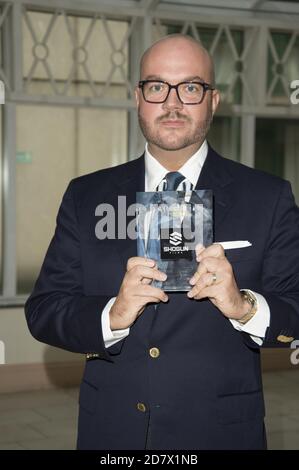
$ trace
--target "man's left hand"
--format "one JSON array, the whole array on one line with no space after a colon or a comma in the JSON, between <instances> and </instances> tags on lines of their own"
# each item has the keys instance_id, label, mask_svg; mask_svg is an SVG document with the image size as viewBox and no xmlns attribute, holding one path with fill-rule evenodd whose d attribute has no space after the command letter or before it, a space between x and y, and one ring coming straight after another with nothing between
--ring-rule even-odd
<instances>
[{"instance_id":1,"label":"man's left hand","mask_svg":"<svg viewBox=\"0 0 299 470\"><path fill-rule=\"evenodd\" d=\"M206 248L201 245L197 245L196 250L196 258L199 263L197 271L190 280L190 284L194 287L187 294L189 298L199 300L207 297L222 313L225 317L237 320L241 318L247 313L249 306L247 302L242 297L235 278L232 267L225 255L223 247L219 244L214 244Z\"/></svg>"}]
</instances>

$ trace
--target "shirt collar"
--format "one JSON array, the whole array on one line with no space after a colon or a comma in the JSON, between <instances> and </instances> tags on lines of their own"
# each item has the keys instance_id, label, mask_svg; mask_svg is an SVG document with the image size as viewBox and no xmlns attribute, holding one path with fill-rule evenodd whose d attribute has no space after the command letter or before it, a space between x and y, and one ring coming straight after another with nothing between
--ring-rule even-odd
<instances>
[{"instance_id":1,"label":"shirt collar","mask_svg":"<svg viewBox=\"0 0 299 470\"><path fill-rule=\"evenodd\" d=\"M145 191L155 191L157 187L162 180L169 171L160 164L153 155L151 155L148 149L148 145L146 142L145 149ZM182 167L178 171L187 179L191 182L194 188L195 188L197 182L200 175L201 170L206 158L208 153L208 145L206 139L201 146L194 155L192 155Z\"/></svg>"}]
</instances>

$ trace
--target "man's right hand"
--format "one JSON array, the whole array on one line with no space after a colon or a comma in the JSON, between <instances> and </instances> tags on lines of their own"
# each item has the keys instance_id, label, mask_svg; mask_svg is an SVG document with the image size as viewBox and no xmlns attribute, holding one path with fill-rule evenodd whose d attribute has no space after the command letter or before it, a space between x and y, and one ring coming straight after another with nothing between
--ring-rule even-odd
<instances>
[{"instance_id":1,"label":"man's right hand","mask_svg":"<svg viewBox=\"0 0 299 470\"><path fill-rule=\"evenodd\" d=\"M141 257L131 257L127 263L127 270L120 288L119 293L110 311L110 324L111 330L124 329L130 327L139 315L144 311L146 304L151 303L168 302L168 297L162 289L151 286L152 280L165 281L167 277L166 274L158 270L155 261Z\"/></svg>"}]
</instances>

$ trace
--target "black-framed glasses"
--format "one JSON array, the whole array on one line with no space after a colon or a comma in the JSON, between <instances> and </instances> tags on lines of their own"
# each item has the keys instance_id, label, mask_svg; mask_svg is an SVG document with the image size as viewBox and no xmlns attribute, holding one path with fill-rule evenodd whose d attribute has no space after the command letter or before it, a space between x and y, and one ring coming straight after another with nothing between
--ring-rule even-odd
<instances>
[{"instance_id":1,"label":"black-framed glasses","mask_svg":"<svg viewBox=\"0 0 299 470\"><path fill-rule=\"evenodd\" d=\"M215 88L211 85L202 81L187 81L181 82L175 85L172 85L165 81L159 80L143 80L138 82L138 87L141 88L144 100L150 103L164 103L167 99L170 93L171 89L176 89L177 96L181 103L188 105L192 105L201 104L203 100L207 90L214 90Z\"/></svg>"}]
</instances>

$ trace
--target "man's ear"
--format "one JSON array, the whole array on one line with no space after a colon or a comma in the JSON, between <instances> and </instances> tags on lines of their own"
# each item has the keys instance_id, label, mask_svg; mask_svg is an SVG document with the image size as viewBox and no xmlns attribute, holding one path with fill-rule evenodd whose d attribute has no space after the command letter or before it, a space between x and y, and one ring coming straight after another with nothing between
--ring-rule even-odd
<instances>
[{"instance_id":1,"label":"man's ear","mask_svg":"<svg viewBox=\"0 0 299 470\"><path fill-rule=\"evenodd\" d=\"M220 94L218 90L216 89L212 91L212 108L213 116L219 104L220 100Z\"/></svg>"},{"instance_id":2,"label":"man's ear","mask_svg":"<svg viewBox=\"0 0 299 470\"><path fill-rule=\"evenodd\" d=\"M140 97L140 88L137 86L136 86L134 91L135 97L136 106L137 108L139 107Z\"/></svg>"}]
</instances>

